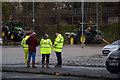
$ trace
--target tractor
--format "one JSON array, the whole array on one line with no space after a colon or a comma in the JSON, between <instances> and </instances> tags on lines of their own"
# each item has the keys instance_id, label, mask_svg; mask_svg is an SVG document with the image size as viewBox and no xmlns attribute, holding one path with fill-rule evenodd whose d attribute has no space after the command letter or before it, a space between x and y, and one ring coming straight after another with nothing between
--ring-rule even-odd
<instances>
[{"instance_id":1,"label":"tractor","mask_svg":"<svg viewBox=\"0 0 120 80\"><path fill-rule=\"evenodd\" d=\"M84 44L95 43L101 43L102 41L102 35L101 31L97 30L97 25L90 25L89 23L85 23L84 21L83 26L83 42ZM82 23L80 23L80 28L74 31L74 33L65 33L65 35L66 35L70 42L71 43L76 44L80 43L81 45L82 41Z\"/></svg>"},{"instance_id":2,"label":"tractor","mask_svg":"<svg viewBox=\"0 0 120 80\"><path fill-rule=\"evenodd\" d=\"M18 22L18 21L13 20L15 21L11 20L13 21L8 21L3 23L2 28L2 34L3 40L9 39L10 40L21 41L23 37L24 38L25 37L25 33L23 29L19 27Z\"/></svg>"}]
</instances>

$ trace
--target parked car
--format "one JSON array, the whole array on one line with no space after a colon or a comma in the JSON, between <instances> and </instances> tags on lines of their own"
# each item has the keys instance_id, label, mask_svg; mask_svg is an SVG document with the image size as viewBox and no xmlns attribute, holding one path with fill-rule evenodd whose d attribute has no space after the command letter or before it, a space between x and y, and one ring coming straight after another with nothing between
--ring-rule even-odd
<instances>
[{"instance_id":1,"label":"parked car","mask_svg":"<svg viewBox=\"0 0 120 80\"><path fill-rule=\"evenodd\" d=\"M119 73L120 71L120 48L117 50L112 52L111 51L107 57L106 64L106 69L111 73Z\"/></svg>"},{"instance_id":2,"label":"parked car","mask_svg":"<svg viewBox=\"0 0 120 80\"><path fill-rule=\"evenodd\" d=\"M0 38L0 45L2 45L3 41L2 43L2 38Z\"/></svg>"},{"instance_id":3,"label":"parked car","mask_svg":"<svg viewBox=\"0 0 120 80\"><path fill-rule=\"evenodd\" d=\"M111 52L117 50L119 47L120 49L120 40L118 40L116 41L111 44L104 47L102 51L103 55L107 55Z\"/></svg>"}]
</instances>

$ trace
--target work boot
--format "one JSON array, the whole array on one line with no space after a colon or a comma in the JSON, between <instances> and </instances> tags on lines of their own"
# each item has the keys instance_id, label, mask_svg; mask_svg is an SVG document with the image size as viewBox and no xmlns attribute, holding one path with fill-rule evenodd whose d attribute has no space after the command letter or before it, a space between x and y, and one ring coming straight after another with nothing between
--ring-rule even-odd
<instances>
[{"instance_id":1,"label":"work boot","mask_svg":"<svg viewBox=\"0 0 120 80\"><path fill-rule=\"evenodd\" d=\"M35 66L35 62L32 62L32 68L38 68Z\"/></svg>"},{"instance_id":2,"label":"work boot","mask_svg":"<svg viewBox=\"0 0 120 80\"><path fill-rule=\"evenodd\" d=\"M61 65L55 65L55 67L61 68Z\"/></svg>"},{"instance_id":3,"label":"work boot","mask_svg":"<svg viewBox=\"0 0 120 80\"><path fill-rule=\"evenodd\" d=\"M44 63L42 63L42 68L44 68Z\"/></svg>"},{"instance_id":4,"label":"work boot","mask_svg":"<svg viewBox=\"0 0 120 80\"><path fill-rule=\"evenodd\" d=\"M48 61L47 63L46 61L46 68L50 68L49 65Z\"/></svg>"},{"instance_id":5,"label":"work boot","mask_svg":"<svg viewBox=\"0 0 120 80\"><path fill-rule=\"evenodd\" d=\"M25 68L29 68L30 66L30 62L27 62L27 67Z\"/></svg>"},{"instance_id":6,"label":"work boot","mask_svg":"<svg viewBox=\"0 0 120 80\"><path fill-rule=\"evenodd\" d=\"M58 67L58 63L57 65L54 66L57 67Z\"/></svg>"}]
</instances>

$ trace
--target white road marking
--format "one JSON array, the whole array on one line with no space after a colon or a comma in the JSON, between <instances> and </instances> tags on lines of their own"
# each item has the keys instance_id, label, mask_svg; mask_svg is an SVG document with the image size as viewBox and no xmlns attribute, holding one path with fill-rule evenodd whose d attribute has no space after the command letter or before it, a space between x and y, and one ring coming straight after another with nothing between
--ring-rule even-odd
<instances>
[{"instance_id":1,"label":"white road marking","mask_svg":"<svg viewBox=\"0 0 120 80\"><path fill-rule=\"evenodd\" d=\"M37 76L44 76L42 75L34 75Z\"/></svg>"}]
</instances>

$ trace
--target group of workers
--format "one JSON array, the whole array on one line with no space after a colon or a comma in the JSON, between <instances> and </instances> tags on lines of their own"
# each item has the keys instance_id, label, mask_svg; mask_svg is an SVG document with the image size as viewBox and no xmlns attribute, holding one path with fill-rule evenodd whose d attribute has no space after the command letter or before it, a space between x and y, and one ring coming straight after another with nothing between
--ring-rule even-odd
<instances>
[{"instance_id":1,"label":"group of workers","mask_svg":"<svg viewBox=\"0 0 120 80\"><path fill-rule=\"evenodd\" d=\"M40 42L39 42L36 36L36 34L34 31L33 33L29 35L29 34L24 37L26 38L23 38L21 44L24 49L25 55L25 60L26 68L29 68L30 66L31 56L32 58L32 68L37 68L35 65L36 48L39 44L40 46L40 54L42 54L42 68L44 68L44 67L45 63L47 68L49 68L49 59L52 49L55 51L57 59L57 65L54 66L57 67L62 67L62 58L61 54L63 46L64 39L62 35L58 32L56 32L56 38L54 42L54 43L53 45L51 39L49 39L48 34L45 34L44 37L43 36ZM45 58L46 59L46 63L45 62Z\"/></svg>"}]
</instances>

